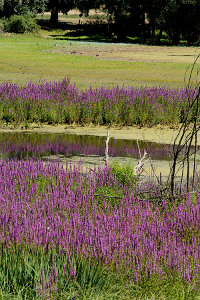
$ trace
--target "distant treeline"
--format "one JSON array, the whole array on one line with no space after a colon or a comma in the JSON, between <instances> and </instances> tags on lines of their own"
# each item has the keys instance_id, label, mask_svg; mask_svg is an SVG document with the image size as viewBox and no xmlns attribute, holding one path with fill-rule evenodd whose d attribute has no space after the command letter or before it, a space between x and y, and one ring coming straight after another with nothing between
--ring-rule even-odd
<instances>
[{"instance_id":1,"label":"distant treeline","mask_svg":"<svg viewBox=\"0 0 200 300\"><path fill-rule=\"evenodd\" d=\"M39 12L50 11L51 13L50 23L55 26L58 22L58 13L61 12L67 14L72 9L78 9L80 12L80 17L83 15L88 15L90 9L101 9L107 14L108 29L106 34L111 36L115 35L119 39L123 39L127 36L132 36L141 38L143 42L149 40L153 43L159 43L164 31L172 44L178 44L181 39L186 41L189 44L200 43L200 0L17 0L13 1L7 0L0 0L0 17L9 17L14 14L24 14L31 13L36 15Z\"/></svg>"}]
</instances>

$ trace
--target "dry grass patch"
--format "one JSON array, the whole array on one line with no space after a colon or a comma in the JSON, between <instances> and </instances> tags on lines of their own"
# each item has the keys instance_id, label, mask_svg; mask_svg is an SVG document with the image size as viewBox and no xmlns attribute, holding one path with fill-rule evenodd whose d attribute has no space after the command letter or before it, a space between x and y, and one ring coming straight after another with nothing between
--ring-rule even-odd
<instances>
[{"instance_id":1,"label":"dry grass patch","mask_svg":"<svg viewBox=\"0 0 200 300\"><path fill-rule=\"evenodd\" d=\"M126 44L128 45L120 44L93 44L85 42L80 44L72 42L63 47L54 48L48 51L50 52L75 55L82 55L96 57L99 59L108 60L128 61L133 62L163 63L177 63L192 64L195 58L198 53L198 47L178 47L156 46L136 45Z\"/></svg>"}]
</instances>

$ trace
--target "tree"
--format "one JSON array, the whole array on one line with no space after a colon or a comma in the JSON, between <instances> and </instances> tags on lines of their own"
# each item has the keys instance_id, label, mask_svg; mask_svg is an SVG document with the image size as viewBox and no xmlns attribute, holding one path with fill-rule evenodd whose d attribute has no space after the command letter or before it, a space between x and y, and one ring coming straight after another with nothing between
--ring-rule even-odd
<instances>
[{"instance_id":1,"label":"tree","mask_svg":"<svg viewBox=\"0 0 200 300\"><path fill-rule=\"evenodd\" d=\"M134 35L138 37L142 36L143 37L143 41L145 44L146 40L146 17L145 0L136 0L130 2L130 22L129 27L132 31Z\"/></svg>"},{"instance_id":2,"label":"tree","mask_svg":"<svg viewBox=\"0 0 200 300\"><path fill-rule=\"evenodd\" d=\"M7 18L14 14L19 15L30 13L34 14L34 15L38 12L42 12L45 10L46 4L48 0L0 0L0 17L7 17Z\"/></svg>"},{"instance_id":3,"label":"tree","mask_svg":"<svg viewBox=\"0 0 200 300\"><path fill-rule=\"evenodd\" d=\"M56 26L58 22L58 13L61 12L65 14L67 14L69 10L76 8L80 11L80 16L84 14L84 15L88 15L90 9L96 8L99 7L98 0L97 1L89 0L50 0L48 4L48 9L51 11L50 24Z\"/></svg>"},{"instance_id":4,"label":"tree","mask_svg":"<svg viewBox=\"0 0 200 300\"><path fill-rule=\"evenodd\" d=\"M20 15L30 13L35 15L39 12L47 11L51 11L50 23L52 26L56 26L58 22L58 13L61 12L67 14L69 10L76 8L80 11L80 15L88 15L90 9L95 9L101 7L107 12L110 22L108 32L113 33L120 39L124 39L128 35L143 37L143 42L146 42L146 37L151 38L153 43L159 41L163 30L167 33L170 39L173 44L178 44L181 38L186 39L188 43L194 43L200 39L200 0L93 0L10 0L0 0L0 17L9 17L14 14ZM157 41L155 40L157 28L161 31Z\"/></svg>"},{"instance_id":5,"label":"tree","mask_svg":"<svg viewBox=\"0 0 200 300\"><path fill-rule=\"evenodd\" d=\"M165 8L168 1L169 0L145 0L143 1L144 9L148 23L150 35L154 44L155 40L155 33L156 29L160 29L160 33L159 38L161 37L162 31L162 15L161 13Z\"/></svg>"},{"instance_id":6,"label":"tree","mask_svg":"<svg viewBox=\"0 0 200 300\"><path fill-rule=\"evenodd\" d=\"M128 20L130 16L130 8L131 8L130 4L131 0L108 0L104 1L101 1L100 4L104 6L104 8L108 13L110 16L110 18L114 20L114 32L118 37L119 39L123 39L126 35Z\"/></svg>"},{"instance_id":7,"label":"tree","mask_svg":"<svg viewBox=\"0 0 200 300\"><path fill-rule=\"evenodd\" d=\"M194 1L190 3L189 3L184 6L184 10L183 12L184 16L182 32L183 38L185 38L186 39L188 44L190 44L200 40L200 1Z\"/></svg>"},{"instance_id":8,"label":"tree","mask_svg":"<svg viewBox=\"0 0 200 300\"><path fill-rule=\"evenodd\" d=\"M166 5L162 8L161 13L163 25L171 40L173 44L177 44L180 42L181 34L185 33L188 37L191 36L190 32L192 31L193 37L195 34L195 32L199 31L199 26L198 28L200 21L199 22L200 7L199 0L171 0L166 2Z\"/></svg>"},{"instance_id":9,"label":"tree","mask_svg":"<svg viewBox=\"0 0 200 300\"><path fill-rule=\"evenodd\" d=\"M48 10L50 10L51 11L50 24L54 26L56 26L58 23L58 14L60 11L66 14L67 14L69 10L73 9L75 6L75 1L73 0L52 0L48 1Z\"/></svg>"},{"instance_id":10,"label":"tree","mask_svg":"<svg viewBox=\"0 0 200 300\"><path fill-rule=\"evenodd\" d=\"M75 7L80 11L80 15L85 14L83 15L88 16L89 12L90 9L94 9L99 8L99 1L97 0L98 1L88 0L75 0Z\"/></svg>"}]
</instances>

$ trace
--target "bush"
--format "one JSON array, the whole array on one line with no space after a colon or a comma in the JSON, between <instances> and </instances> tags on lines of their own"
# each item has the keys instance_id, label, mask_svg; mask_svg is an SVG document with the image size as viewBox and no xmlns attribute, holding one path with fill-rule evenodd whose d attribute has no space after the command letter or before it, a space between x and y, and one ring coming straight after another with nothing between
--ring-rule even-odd
<instances>
[{"instance_id":1,"label":"bush","mask_svg":"<svg viewBox=\"0 0 200 300\"><path fill-rule=\"evenodd\" d=\"M132 166L128 165L119 165L121 164L117 161L116 161L110 165L111 170L115 175L117 177L118 181L124 185L129 185L129 186L135 183L135 180L136 178L134 174L134 170Z\"/></svg>"},{"instance_id":2,"label":"bush","mask_svg":"<svg viewBox=\"0 0 200 300\"><path fill-rule=\"evenodd\" d=\"M19 33L32 32L36 30L37 28L37 24L35 20L31 16L27 15L12 15L7 21L5 27L6 31L9 32Z\"/></svg>"}]
</instances>

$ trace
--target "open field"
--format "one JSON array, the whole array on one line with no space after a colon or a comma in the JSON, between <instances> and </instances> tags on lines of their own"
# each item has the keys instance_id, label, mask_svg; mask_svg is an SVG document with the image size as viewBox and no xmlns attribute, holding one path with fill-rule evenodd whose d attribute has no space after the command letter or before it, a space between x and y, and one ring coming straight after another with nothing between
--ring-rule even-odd
<instances>
[{"instance_id":1,"label":"open field","mask_svg":"<svg viewBox=\"0 0 200 300\"><path fill-rule=\"evenodd\" d=\"M27 35L4 34L0 35L0 81L11 81L23 84L30 80L35 82L41 79L52 80L61 80L69 74L71 78L71 82L76 82L79 88L86 88L93 87L122 85L139 87L142 86L153 86L158 85L174 87L185 87L184 77L186 69L194 61L194 57L198 54L199 48L193 47L167 47L145 46L121 44L111 44L93 43L86 41L77 41L67 37L63 31L43 31L39 33L43 36Z\"/></svg>"},{"instance_id":2,"label":"open field","mask_svg":"<svg viewBox=\"0 0 200 300\"><path fill-rule=\"evenodd\" d=\"M186 47L154 46L137 45L125 44L101 44L89 43L79 44L77 43L73 45L72 44L62 48L57 47L50 51L54 53L67 54L71 54L73 50L75 55L81 55L85 56L98 57L99 60L119 61L130 62L155 63L156 64L162 63L179 64L192 64L198 53L198 49Z\"/></svg>"}]
</instances>

